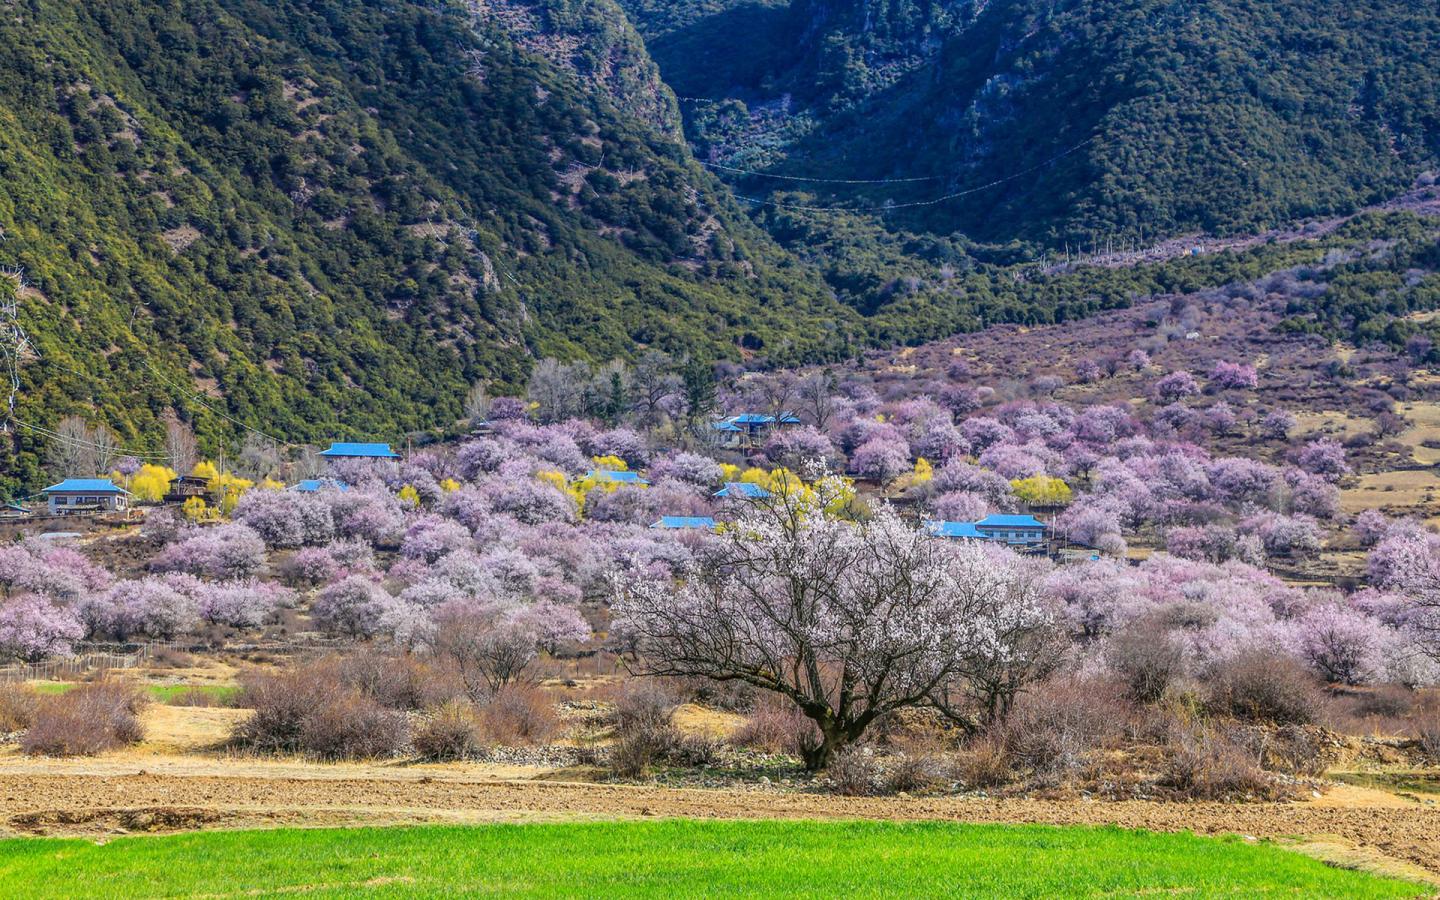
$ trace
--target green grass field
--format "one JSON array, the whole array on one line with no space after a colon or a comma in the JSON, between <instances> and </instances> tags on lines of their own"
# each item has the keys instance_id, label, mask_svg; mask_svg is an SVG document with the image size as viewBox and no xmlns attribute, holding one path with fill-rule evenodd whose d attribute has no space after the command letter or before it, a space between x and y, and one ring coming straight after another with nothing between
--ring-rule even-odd
<instances>
[{"instance_id":1,"label":"green grass field","mask_svg":"<svg viewBox=\"0 0 1440 900\"><path fill-rule=\"evenodd\" d=\"M812 896L1117 897L1163 894L1209 897L1412 897L1425 892L1419 885L1342 870L1273 846L1241 841L1096 828L847 822L716 822L662 820L650 822L214 832L160 837L126 837L101 845L77 839L24 838L0 841L0 897L227 897L303 893L306 897L502 895L532 897L573 896L679 897L724 895Z\"/></svg>"},{"instance_id":2,"label":"green grass field","mask_svg":"<svg viewBox=\"0 0 1440 900\"><path fill-rule=\"evenodd\" d=\"M236 685L203 685L174 684L170 685L146 685L145 689L153 701L169 705L179 697L189 692L207 695L213 699L215 705L227 705L239 694L240 688ZM29 685L36 693L46 695L56 695L65 693L79 686L79 682L40 682Z\"/></svg>"}]
</instances>

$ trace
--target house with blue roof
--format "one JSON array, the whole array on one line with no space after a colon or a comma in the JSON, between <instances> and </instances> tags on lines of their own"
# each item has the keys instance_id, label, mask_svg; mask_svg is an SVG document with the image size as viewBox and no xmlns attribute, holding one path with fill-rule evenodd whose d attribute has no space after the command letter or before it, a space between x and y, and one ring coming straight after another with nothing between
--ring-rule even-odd
<instances>
[{"instance_id":1,"label":"house with blue roof","mask_svg":"<svg viewBox=\"0 0 1440 900\"><path fill-rule=\"evenodd\" d=\"M388 443L374 443L332 442L331 447L318 455L329 459L369 459L390 460L399 459L400 455L393 450Z\"/></svg>"},{"instance_id":2,"label":"house with blue roof","mask_svg":"<svg viewBox=\"0 0 1440 900\"><path fill-rule=\"evenodd\" d=\"M801 420L793 413L782 413L778 415L772 415L757 413L742 413L710 423L717 445L731 449L752 449L759 446L772 429L801 425Z\"/></svg>"},{"instance_id":3,"label":"house with blue roof","mask_svg":"<svg viewBox=\"0 0 1440 900\"><path fill-rule=\"evenodd\" d=\"M349 485L339 479L311 479L303 480L292 486L290 490L301 493L317 493L323 490L349 491Z\"/></svg>"},{"instance_id":4,"label":"house with blue roof","mask_svg":"<svg viewBox=\"0 0 1440 900\"><path fill-rule=\"evenodd\" d=\"M653 529L678 530L715 530L716 524L714 517L671 516L664 516L649 527Z\"/></svg>"},{"instance_id":5,"label":"house with blue roof","mask_svg":"<svg viewBox=\"0 0 1440 900\"><path fill-rule=\"evenodd\" d=\"M731 482L726 484L712 495L717 498L740 499L748 500L769 498L773 494L768 490L760 485L748 482Z\"/></svg>"},{"instance_id":6,"label":"house with blue roof","mask_svg":"<svg viewBox=\"0 0 1440 900\"><path fill-rule=\"evenodd\" d=\"M128 508L131 494L106 478L71 478L45 488L40 493L46 497L50 515L69 515L95 512L122 511Z\"/></svg>"},{"instance_id":7,"label":"house with blue roof","mask_svg":"<svg viewBox=\"0 0 1440 900\"><path fill-rule=\"evenodd\" d=\"M1020 547L1034 547L1044 544L1048 536L1048 526L1029 515L996 514L988 516L977 522L929 521L923 523L926 530L935 537L960 540L978 540Z\"/></svg>"},{"instance_id":8,"label":"house with blue roof","mask_svg":"<svg viewBox=\"0 0 1440 900\"><path fill-rule=\"evenodd\" d=\"M1049 527L1031 515L992 514L975 523L975 527L985 539L1013 545L1030 546L1046 542Z\"/></svg>"},{"instance_id":9,"label":"house with blue roof","mask_svg":"<svg viewBox=\"0 0 1440 900\"><path fill-rule=\"evenodd\" d=\"M945 521L927 521L924 526L930 534L936 537L952 539L984 540L984 536L976 528L974 523Z\"/></svg>"},{"instance_id":10,"label":"house with blue roof","mask_svg":"<svg viewBox=\"0 0 1440 900\"><path fill-rule=\"evenodd\" d=\"M627 471L591 470L586 477L600 483L623 485L648 486L649 482L637 472Z\"/></svg>"}]
</instances>

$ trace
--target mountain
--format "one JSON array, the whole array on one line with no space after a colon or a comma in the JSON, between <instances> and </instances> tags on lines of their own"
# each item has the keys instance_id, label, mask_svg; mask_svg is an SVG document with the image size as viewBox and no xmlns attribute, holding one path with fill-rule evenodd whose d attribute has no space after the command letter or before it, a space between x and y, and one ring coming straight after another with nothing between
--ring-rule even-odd
<instances>
[{"instance_id":1,"label":"mountain","mask_svg":"<svg viewBox=\"0 0 1440 900\"><path fill-rule=\"evenodd\" d=\"M701 159L740 169L807 179L921 179L873 186L839 185L728 174L740 193L798 206L868 208L890 228L1002 242L1017 238L1056 248L1119 238L1149 240L1195 231L1238 234L1301 218L1346 212L1400 193L1440 158L1440 84L1433 62L1440 50L1440 12L1434 5L1391 0L1336 4L1313 0L1277 0L1240 4L1214 0L932 0L733 0L624 0L669 82L686 102L688 135Z\"/></svg>"},{"instance_id":2,"label":"mountain","mask_svg":"<svg viewBox=\"0 0 1440 900\"><path fill-rule=\"evenodd\" d=\"M111 425L125 447L157 448L167 416L190 421L207 449L235 441L244 425L288 441L399 433L454 422L469 384L521 385L533 360L546 355L603 359L636 355L648 346L708 358L760 354L779 363L842 353L861 326L806 267L798 265L745 217L719 182L696 166L679 137L675 102L619 11L566 15L588 5L327 0L115 0L92 4L31 0L2 4L0 89L0 265L24 270L0 281L0 291L19 294L19 318L34 344L20 368L18 419L45 428L69 412ZM0 472L10 485L38 481L42 435L22 428L0 458Z\"/></svg>"}]
</instances>

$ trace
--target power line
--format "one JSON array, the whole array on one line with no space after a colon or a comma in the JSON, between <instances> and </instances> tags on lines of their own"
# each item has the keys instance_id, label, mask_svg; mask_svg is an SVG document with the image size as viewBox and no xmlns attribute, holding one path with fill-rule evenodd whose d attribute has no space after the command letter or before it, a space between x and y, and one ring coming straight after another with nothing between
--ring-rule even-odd
<instances>
[{"instance_id":1,"label":"power line","mask_svg":"<svg viewBox=\"0 0 1440 900\"><path fill-rule=\"evenodd\" d=\"M1048 166L1098 140L1098 136L1093 136L1049 159L1008 176L971 188L928 200L903 203L893 203L864 207L828 206L824 207L793 204L736 194L737 199L758 205L763 205L792 210L814 212L882 212L900 209L932 206L989 189L1032 173Z\"/></svg>"},{"instance_id":2,"label":"power line","mask_svg":"<svg viewBox=\"0 0 1440 900\"><path fill-rule=\"evenodd\" d=\"M153 375L165 385L182 392L188 392L191 400L198 403L205 409L248 432L264 438L274 443L288 447L298 447L302 446L275 437L248 425L215 408L201 398L205 395L198 389L192 386L188 388L184 386L171 381L158 371L149 358L142 354L142 359Z\"/></svg>"},{"instance_id":3,"label":"power line","mask_svg":"<svg viewBox=\"0 0 1440 900\"><path fill-rule=\"evenodd\" d=\"M19 419L11 415L8 420L15 424L50 438L75 446L101 450L114 454L132 456L138 459L161 460L168 460L170 455L146 450L138 450L94 442L71 435L66 435Z\"/></svg>"},{"instance_id":4,"label":"power line","mask_svg":"<svg viewBox=\"0 0 1440 900\"><path fill-rule=\"evenodd\" d=\"M797 176L754 171L701 160L697 160L699 164L708 168L751 177L758 177L806 183L857 185L873 185L943 181L946 176L936 176L884 179L838 179Z\"/></svg>"}]
</instances>

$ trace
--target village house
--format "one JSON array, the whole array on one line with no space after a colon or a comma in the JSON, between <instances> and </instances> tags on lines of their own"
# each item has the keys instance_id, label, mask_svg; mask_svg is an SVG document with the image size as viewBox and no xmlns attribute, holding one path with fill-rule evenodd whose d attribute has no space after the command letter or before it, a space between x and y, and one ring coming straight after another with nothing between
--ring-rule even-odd
<instances>
[{"instance_id":1,"label":"village house","mask_svg":"<svg viewBox=\"0 0 1440 900\"><path fill-rule=\"evenodd\" d=\"M1023 548L1039 546L1047 541L1049 526L1029 515L993 514L977 522L930 521L925 523L926 529L934 536L948 539L989 541Z\"/></svg>"},{"instance_id":2,"label":"village house","mask_svg":"<svg viewBox=\"0 0 1440 900\"><path fill-rule=\"evenodd\" d=\"M726 449L743 450L754 449L762 445L771 429L797 426L801 424L801 420L793 414L783 413L777 416L755 413L742 413L712 423L712 430L716 444Z\"/></svg>"},{"instance_id":3,"label":"village house","mask_svg":"<svg viewBox=\"0 0 1440 900\"><path fill-rule=\"evenodd\" d=\"M370 443L332 442L331 447L318 455L327 459L359 459L398 460L401 456L393 450L388 443Z\"/></svg>"},{"instance_id":4,"label":"village house","mask_svg":"<svg viewBox=\"0 0 1440 900\"><path fill-rule=\"evenodd\" d=\"M714 530L716 526L716 520L711 517L665 516L650 526L652 529L679 530L695 529Z\"/></svg>"},{"instance_id":5,"label":"village house","mask_svg":"<svg viewBox=\"0 0 1440 900\"><path fill-rule=\"evenodd\" d=\"M585 477L599 483L623 485L648 486L649 482L637 472L626 471L592 470Z\"/></svg>"},{"instance_id":6,"label":"village house","mask_svg":"<svg viewBox=\"0 0 1440 900\"><path fill-rule=\"evenodd\" d=\"M50 515L67 515L96 512L122 511L128 509L130 493L104 478L91 478L87 479L71 478L45 488L41 492L46 498Z\"/></svg>"},{"instance_id":7,"label":"village house","mask_svg":"<svg viewBox=\"0 0 1440 900\"><path fill-rule=\"evenodd\" d=\"M717 498L736 499L764 499L771 496L771 492L760 485L748 482L729 482L712 495Z\"/></svg>"},{"instance_id":8,"label":"village house","mask_svg":"<svg viewBox=\"0 0 1440 900\"><path fill-rule=\"evenodd\" d=\"M291 486L290 490L300 493L317 493L323 490L335 490L343 492L349 490L349 485L337 479L329 478L309 479L303 480Z\"/></svg>"}]
</instances>

